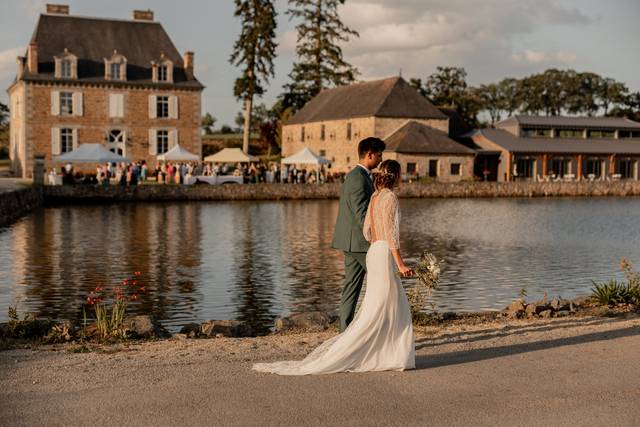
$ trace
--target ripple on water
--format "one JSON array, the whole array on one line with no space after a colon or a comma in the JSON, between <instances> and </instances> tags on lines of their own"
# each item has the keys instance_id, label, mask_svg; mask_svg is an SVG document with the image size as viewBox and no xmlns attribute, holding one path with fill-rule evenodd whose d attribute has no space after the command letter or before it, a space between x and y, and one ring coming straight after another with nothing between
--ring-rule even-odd
<instances>
[{"instance_id":1,"label":"ripple on water","mask_svg":"<svg viewBox=\"0 0 640 427\"><path fill-rule=\"evenodd\" d=\"M343 279L343 255L330 247L337 209L337 201L289 201L285 202L231 202L61 207L39 210L0 231L0 320L5 320L8 306L55 318L80 318L84 299L96 284L113 284L137 270L149 293L129 309L136 313L153 313L173 332L186 323L211 319L242 319L259 329L271 326L276 317L293 312L313 310L337 310ZM425 249L445 260L441 288L430 299L442 311L500 310L524 289L530 298L560 295L567 298L589 292L591 281L622 277L617 267L621 257L640 261L640 226L629 213L640 207L640 200L635 198L583 199L458 199L446 200L402 199L401 246L406 258L415 262ZM408 279L405 284L410 287L416 282Z\"/></svg>"}]
</instances>

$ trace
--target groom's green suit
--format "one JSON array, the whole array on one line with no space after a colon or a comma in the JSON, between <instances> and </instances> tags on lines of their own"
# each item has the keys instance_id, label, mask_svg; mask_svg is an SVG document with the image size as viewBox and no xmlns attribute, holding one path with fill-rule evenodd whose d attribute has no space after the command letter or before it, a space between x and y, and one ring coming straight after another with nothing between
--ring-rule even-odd
<instances>
[{"instance_id":1,"label":"groom's green suit","mask_svg":"<svg viewBox=\"0 0 640 427\"><path fill-rule=\"evenodd\" d=\"M363 225L370 198L374 191L372 180L366 170L360 166L356 166L347 175L341 188L338 215L331 247L345 251L345 279L339 312L340 316L340 327L342 332L353 319L356 306L366 271L366 253L369 248L369 244L365 239L363 233Z\"/></svg>"}]
</instances>

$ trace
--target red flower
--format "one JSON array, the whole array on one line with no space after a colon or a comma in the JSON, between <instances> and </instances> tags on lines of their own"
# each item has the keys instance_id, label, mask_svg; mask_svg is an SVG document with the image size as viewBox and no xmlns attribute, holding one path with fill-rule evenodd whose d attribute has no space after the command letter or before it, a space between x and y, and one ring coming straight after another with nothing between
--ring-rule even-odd
<instances>
[{"instance_id":1,"label":"red flower","mask_svg":"<svg viewBox=\"0 0 640 427\"><path fill-rule=\"evenodd\" d=\"M135 276L140 276L141 274L141 272L139 271L137 271L133 273Z\"/></svg>"}]
</instances>

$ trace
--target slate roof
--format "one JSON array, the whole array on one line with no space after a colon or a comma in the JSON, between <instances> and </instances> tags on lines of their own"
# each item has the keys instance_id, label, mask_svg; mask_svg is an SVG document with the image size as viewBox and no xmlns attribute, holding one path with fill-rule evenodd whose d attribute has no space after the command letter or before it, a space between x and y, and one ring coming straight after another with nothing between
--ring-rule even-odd
<instances>
[{"instance_id":1,"label":"slate roof","mask_svg":"<svg viewBox=\"0 0 640 427\"><path fill-rule=\"evenodd\" d=\"M482 129L475 132L472 136L474 141L482 150L495 150L496 147L485 142L477 136L483 136L488 140L508 151L513 152L540 153L562 153L585 154L640 154L640 139L583 139L561 138L530 138L516 137L507 131L498 129Z\"/></svg>"},{"instance_id":2,"label":"slate roof","mask_svg":"<svg viewBox=\"0 0 640 427\"><path fill-rule=\"evenodd\" d=\"M373 117L431 119L439 119L444 120L448 118L414 88L400 77L394 77L381 80L367 82L323 90L311 100L289 120L287 124L296 124L361 117Z\"/></svg>"},{"instance_id":3,"label":"slate roof","mask_svg":"<svg viewBox=\"0 0 640 427\"><path fill-rule=\"evenodd\" d=\"M127 59L127 80L123 84L131 83L147 85L202 89L202 84L196 79L188 80L183 67L183 59L159 21L121 20L62 15L41 14L30 42L36 42L38 50L39 74L30 74L26 68L22 79L30 81L61 81L54 78L54 56L60 56L66 48L78 58L78 78L72 81L92 83L107 82L104 78L104 58L111 58L115 49ZM158 61L162 54L174 63L173 75L174 83L152 83L151 61ZM120 82L108 81L116 84Z\"/></svg>"},{"instance_id":4,"label":"slate roof","mask_svg":"<svg viewBox=\"0 0 640 427\"><path fill-rule=\"evenodd\" d=\"M539 116L517 115L501 121L495 125L499 128L515 124L519 124L522 126L531 126L573 128L623 129L640 129L640 123L628 119L623 117L579 117L557 116Z\"/></svg>"},{"instance_id":5,"label":"slate roof","mask_svg":"<svg viewBox=\"0 0 640 427\"><path fill-rule=\"evenodd\" d=\"M385 139L386 151L399 153L428 154L451 154L474 155L475 151L462 145L450 139L446 133L421 123L414 121L409 121Z\"/></svg>"}]
</instances>

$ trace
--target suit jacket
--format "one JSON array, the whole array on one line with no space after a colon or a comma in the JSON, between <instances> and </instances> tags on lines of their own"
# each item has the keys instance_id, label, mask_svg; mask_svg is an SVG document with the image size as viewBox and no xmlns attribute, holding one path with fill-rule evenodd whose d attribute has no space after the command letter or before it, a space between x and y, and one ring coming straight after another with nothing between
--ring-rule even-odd
<instances>
[{"instance_id":1,"label":"suit jacket","mask_svg":"<svg viewBox=\"0 0 640 427\"><path fill-rule=\"evenodd\" d=\"M340 193L339 210L332 242L332 247L336 249L340 249L347 252L365 252L369 249L369 244L364 237L363 232L364 221L369 204L370 198L374 191L373 184L366 171L361 166L357 166L348 173L342 186Z\"/></svg>"}]
</instances>

